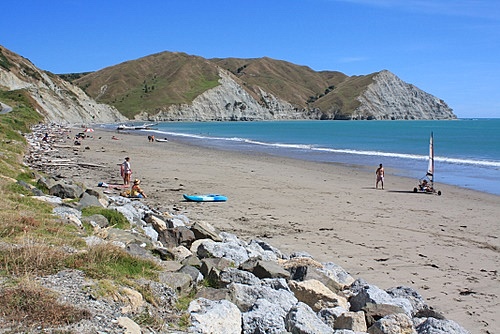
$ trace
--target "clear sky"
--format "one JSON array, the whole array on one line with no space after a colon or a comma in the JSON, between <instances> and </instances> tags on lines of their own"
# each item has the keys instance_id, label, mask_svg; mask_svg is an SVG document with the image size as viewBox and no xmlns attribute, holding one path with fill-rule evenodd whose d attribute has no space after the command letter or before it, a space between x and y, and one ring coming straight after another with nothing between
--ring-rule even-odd
<instances>
[{"instance_id":1,"label":"clear sky","mask_svg":"<svg viewBox=\"0 0 500 334\"><path fill-rule=\"evenodd\" d=\"M350 75L363 75L387 69L402 79L446 101L458 117L500 117L500 0L144 0L19 0L4 2L0 16L0 44L30 60L39 68L56 73L71 73L97 70L126 61L164 51L177 51L206 58L224 57L256 58L265 56L307 66L315 70L334 70Z\"/></svg>"}]
</instances>

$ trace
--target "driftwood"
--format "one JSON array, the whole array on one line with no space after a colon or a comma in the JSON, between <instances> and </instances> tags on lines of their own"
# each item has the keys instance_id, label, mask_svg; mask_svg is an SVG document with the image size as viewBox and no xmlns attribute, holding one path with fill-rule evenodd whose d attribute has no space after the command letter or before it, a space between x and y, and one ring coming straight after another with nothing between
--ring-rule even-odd
<instances>
[{"instance_id":1,"label":"driftwood","mask_svg":"<svg viewBox=\"0 0 500 334\"><path fill-rule=\"evenodd\" d=\"M60 163L49 162L45 163L40 163L44 166L65 166L70 167L72 166L89 167L105 168L108 166L103 165L88 163L84 163L70 162Z\"/></svg>"}]
</instances>

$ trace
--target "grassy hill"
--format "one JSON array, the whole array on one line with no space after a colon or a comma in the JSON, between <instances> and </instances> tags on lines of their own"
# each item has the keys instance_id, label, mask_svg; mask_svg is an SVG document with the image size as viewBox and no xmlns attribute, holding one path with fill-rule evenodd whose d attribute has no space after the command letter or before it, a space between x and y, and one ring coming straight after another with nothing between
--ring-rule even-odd
<instances>
[{"instance_id":1,"label":"grassy hill","mask_svg":"<svg viewBox=\"0 0 500 334\"><path fill-rule=\"evenodd\" d=\"M138 59L126 62L91 73L73 81L97 101L113 105L123 114L130 118L141 112L154 113L159 109L175 104L189 103L197 96L205 91L218 85L218 73L216 67L211 63L203 58L180 53L163 52Z\"/></svg>"},{"instance_id":2,"label":"grassy hill","mask_svg":"<svg viewBox=\"0 0 500 334\"><path fill-rule=\"evenodd\" d=\"M284 61L268 58L242 59L238 58L210 59L174 52L162 52L106 68L99 71L84 75L75 74L63 76L68 79L76 78L73 82L83 89L97 101L113 105L123 114L130 118L142 112L154 114L161 110L165 110L171 105L189 103L200 94L218 85L218 73L219 67L232 73L237 81L251 95L259 101L259 90L262 89L290 103L306 113L310 110L319 108L324 113L339 113L349 114L357 105L356 98L370 82L373 75L350 77L340 72L332 71L317 72L306 66L300 66Z\"/></svg>"}]
</instances>

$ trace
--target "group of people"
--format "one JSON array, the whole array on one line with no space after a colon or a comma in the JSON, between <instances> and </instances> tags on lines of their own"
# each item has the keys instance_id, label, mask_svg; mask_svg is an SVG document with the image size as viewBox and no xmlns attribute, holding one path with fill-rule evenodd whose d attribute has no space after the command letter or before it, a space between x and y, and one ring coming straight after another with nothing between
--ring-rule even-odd
<instances>
[{"instance_id":1,"label":"group of people","mask_svg":"<svg viewBox=\"0 0 500 334\"><path fill-rule=\"evenodd\" d=\"M122 178L123 178L124 185L130 185L132 171L129 157L126 157L121 165L120 169ZM137 198L147 198L147 196L144 191L140 188L140 183L141 183L140 179L134 179L133 183L131 187L130 192L127 192L128 196L128 197Z\"/></svg>"}]
</instances>

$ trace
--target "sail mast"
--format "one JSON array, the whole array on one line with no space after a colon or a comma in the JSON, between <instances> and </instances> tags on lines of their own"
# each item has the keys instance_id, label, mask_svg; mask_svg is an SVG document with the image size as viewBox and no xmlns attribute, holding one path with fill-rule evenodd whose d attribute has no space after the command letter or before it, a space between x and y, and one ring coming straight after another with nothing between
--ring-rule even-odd
<instances>
[{"instance_id":1,"label":"sail mast","mask_svg":"<svg viewBox=\"0 0 500 334\"><path fill-rule=\"evenodd\" d=\"M429 161L427 174L432 184L434 180L434 156L433 137L433 132L431 132L429 147Z\"/></svg>"}]
</instances>

